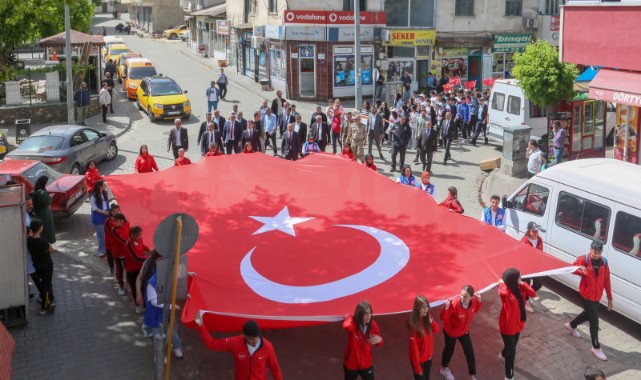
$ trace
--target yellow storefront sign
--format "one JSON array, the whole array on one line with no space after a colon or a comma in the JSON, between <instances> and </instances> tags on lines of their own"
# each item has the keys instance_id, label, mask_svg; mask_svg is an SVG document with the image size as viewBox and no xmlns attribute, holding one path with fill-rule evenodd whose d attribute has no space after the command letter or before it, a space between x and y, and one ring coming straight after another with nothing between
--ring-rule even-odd
<instances>
[{"instance_id":1,"label":"yellow storefront sign","mask_svg":"<svg viewBox=\"0 0 641 380\"><path fill-rule=\"evenodd\" d=\"M393 46L431 46L435 45L436 34L436 30L389 30L389 41L386 45Z\"/></svg>"}]
</instances>

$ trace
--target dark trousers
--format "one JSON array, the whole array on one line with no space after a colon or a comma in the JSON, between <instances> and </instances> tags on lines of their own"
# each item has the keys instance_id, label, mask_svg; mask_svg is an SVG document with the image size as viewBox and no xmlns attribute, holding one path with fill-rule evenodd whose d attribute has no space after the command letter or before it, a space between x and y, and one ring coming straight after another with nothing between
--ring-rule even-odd
<instances>
[{"instance_id":1,"label":"dark trousers","mask_svg":"<svg viewBox=\"0 0 641 380\"><path fill-rule=\"evenodd\" d=\"M451 158L450 150L452 142L452 138L447 136L444 136L444 143L445 151L444 160L444 164L448 159L452 159Z\"/></svg>"},{"instance_id":2,"label":"dark trousers","mask_svg":"<svg viewBox=\"0 0 641 380\"><path fill-rule=\"evenodd\" d=\"M486 124L481 122L482 121L478 121L476 124L475 131L472 139L472 143L475 144L482 130L483 136L486 144L488 143L488 139L486 133Z\"/></svg>"},{"instance_id":3,"label":"dark trousers","mask_svg":"<svg viewBox=\"0 0 641 380\"><path fill-rule=\"evenodd\" d=\"M112 90L108 90L109 93L111 98L111 103L109 105L111 113L114 113L113 107L114 101L113 93Z\"/></svg>"},{"instance_id":4,"label":"dark trousers","mask_svg":"<svg viewBox=\"0 0 641 380\"><path fill-rule=\"evenodd\" d=\"M177 146L174 144L171 145L171 146L174 159L177 159L179 156L178 151L181 147L182 146Z\"/></svg>"},{"instance_id":5,"label":"dark trousers","mask_svg":"<svg viewBox=\"0 0 641 380\"><path fill-rule=\"evenodd\" d=\"M101 105L102 110L102 114L103 122L107 123L107 117L106 117L109 107L109 105Z\"/></svg>"},{"instance_id":6,"label":"dark trousers","mask_svg":"<svg viewBox=\"0 0 641 380\"><path fill-rule=\"evenodd\" d=\"M431 169L433 157L434 152L430 150L420 150L420 159L423 166L423 170L431 171Z\"/></svg>"},{"instance_id":7,"label":"dark trousers","mask_svg":"<svg viewBox=\"0 0 641 380\"><path fill-rule=\"evenodd\" d=\"M29 275L31 278L38 291L38 296L39 294L40 299L43 299L43 294L41 280L40 276L39 276L37 271Z\"/></svg>"},{"instance_id":8,"label":"dark trousers","mask_svg":"<svg viewBox=\"0 0 641 380\"><path fill-rule=\"evenodd\" d=\"M107 248L106 251L108 265L110 269L110 273L111 271L113 274L114 268L114 260L113 255L111 249Z\"/></svg>"},{"instance_id":9,"label":"dark trousers","mask_svg":"<svg viewBox=\"0 0 641 380\"><path fill-rule=\"evenodd\" d=\"M478 120L478 115L475 113L474 113L470 116L470 120L466 127L467 127L468 136L471 137L472 137L473 130Z\"/></svg>"},{"instance_id":10,"label":"dark trousers","mask_svg":"<svg viewBox=\"0 0 641 380\"><path fill-rule=\"evenodd\" d=\"M391 154L392 165L392 169L396 169L396 162L397 154L401 153L400 154L400 159L399 161L401 169L405 164L406 146L404 146L392 145Z\"/></svg>"},{"instance_id":11,"label":"dark trousers","mask_svg":"<svg viewBox=\"0 0 641 380\"><path fill-rule=\"evenodd\" d=\"M140 270L138 270L131 272L127 271L126 273L126 277L128 285L129 285L131 290L131 294L135 304L136 300L137 293L136 286L136 280Z\"/></svg>"},{"instance_id":12,"label":"dark trousers","mask_svg":"<svg viewBox=\"0 0 641 380\"><path fill-rule=\"evenodd\" d=\"M473 347L469 332L459 337L453 337L449 336L445 331L444 333L445 341L445 345L443 351L441 366L444 367L448 367L454 352L455 346L457 340L461 343L467 363L468 369L468 373L471 375L476 375L475 356Z\"/></svg>"},{"instance_id":13,"label":"dark trousers","mask_svg":"<svg viewBox=\"0 0 641 380\"><path fill-rule=\"evenodd\" d=\"M599 301L591 301L584 298L583 303L584 311L578 315L570 322L570 326L575 329L578 325L588 321L590 326L590 334L593 348L598 349L600 348L600 344L598 338L599 326L598 309Z\"/></svg>"},{"instance_id":14,"label":"dark trousers","mask_svg":"<svg viewBox=\"0 0 641 380\"><path fill-rule=\"evenodd\" d=\"M41 310L49 310L52 302L54 302L53 289L52 285L53 275L53 266L49 266L51 267L36 268L36 273L38 277L40 285L38 288L40 292L41 304Z\"/></svg>"},{"instance_id":15,"label":"dark trousers","mask_svg":"<svg viewBox=\"0 0 641 380\"><path fill-rule=\"evenodd\" d=\"M380 136L375 136L371 133L369 134L368 135L368 154L372 154L372 149L374 142L376 145L377 149L379 153L379 157L383 160L383 157L381 149L381 141Z\"/></svg>"},{"instance_id":16,"label":"dark trousers","mask_svg":"<svg viewBox=\"0 0 641 380\"><path fill-rule=\"evenodd\" d=\"M344 370L345 380L356 380L360 374L360 376L362 380L374 380L374 371L373 366L371 367L366 369L358 370L351 370L344 367Z\"/></svg>"},{"instance_id":17,"label":"dark trousers","mask_svg":"<svg viewBox=\"0 0 641 380\"><path fill-rule=\"evenodd\" d=\"M225 84L218 83L218 86L220 91L220 95L221 99L225 100L227 92L227 85Z\"/></svg>"},{"instance_id":18,"label":"dark trousers","mask_svg":"<svg viewBox=\"0 0 641 380\"><path fill-rule=\"evenodd\" d=\"M462 135L462 136L464 139L468 137L467 136L466 124L464 120L459 120L457 123L457 127L456 129L461 131Z\"/></svg>"},{"instance_id":19,"label":"dark trousers","mask_svg":"<svg viewBox=\"0 0 641 380\"><path fill-rule=\"evenodd\" d=\"M270 146L272 147L275 156L277 153L276 136L276 132L275 130L271 133L267 133L266 138L265 148L265 152L266 154L267 147Z\"/></svg>"},{"instance_id":20,"label":"dark trousers","mask_svg":"<svg viewBox=\"0 0 641 380\"><path fill-rule=\"evenodd\" d=\"M124 258L120 257L115 257L114 260L116 279L118 283L120 288L124 288L124 280L123 276L124 272Z\"/></svg>"},{"instance_id":21,"label":"dark trousers","mask_svg":"<svg viewBox=\"0 0 641 380\"><path fill-rule=\"evenodd\" d=\"M333 153L336 154L337 152L337 142L339 145L342 152L342 143L340 137L340 133L336 133L332 131L331 133L332 143Z\"/></svg>"},{"instance_id":22,"label":"dark trousers","mask_svg":"<svg viewBox=\"0 0 641 380\"><path fill-rule=\"evenodd\" d=\"M538 277L536 277L532 278L524 279L523 281L529 284L533 289L536 292L541 289L543 285L542 278ZM526 300L529 299L529 295L528 297L527 295Z\"/></svg>"},{"instance_id":23,"label":"dark trousers","mask_svg":"<svg viewBox=\"0 0 641 380\"><path fill-rule=\"evenodd\" d=\"M520 333L513 335L509 335L501 334L504 343L504 347L500 354L504 357L505 363L505 377L512 380L514 373L514 366L516 351L516 347L519 339Z\"/></svg>"},{"instance_id":24,"label":"dark trousers","mask_svg":"<svg viewBox=\"0 0 641 380\"><path fill-rule=\"evenodd\" d=\"M225 143L226 149L226 154L232 154L232 152L237 154L240 153L241 150L236 141L229 141Z\"/></svg>"},{"instance_id":25,"label":"dark trousers","mask_svg":"<svg viewBox=\"0 0 641 380\"><path fill-rule=\"evenodd\" d=\"M420 363L421 368L423 373L420 375L414 373L414 379L417 380L428 380L430 379L430 375L432 363L432 359L427 360L427 361Z\"/></svg>"},{"instance_id":26,"label":"dark trousers","mask_svg":"<svg viewBox=\"0 0 641 380\"><path fill-rule=\"evenodd\" d=\"M319 146L319 148L321 152L325 152L326 150L327 142L325 142L322 140L318 140L316 141Z\"/></svg>"}]
</instances>

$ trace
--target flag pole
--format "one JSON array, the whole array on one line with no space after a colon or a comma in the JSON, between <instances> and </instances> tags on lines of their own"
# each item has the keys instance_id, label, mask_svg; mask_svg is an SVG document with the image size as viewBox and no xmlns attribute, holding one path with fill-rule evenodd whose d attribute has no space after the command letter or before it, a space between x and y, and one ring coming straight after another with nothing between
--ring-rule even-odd
<instances>
[{"instance_id":1,"label":"flag pole","mask_svg":"<svg viewBox=\"0 0 641 380\"><path fill-rule=\"evenodd\" d=\"M178 271L180 259L180 252L182 228L182 219L179 215L175 220L176 226L176 239L174 260L173 265L172 288L171 300L170 317L169 328L167 331L168 342L167 340L167 351L166 355L167 363L165 371L165 380L169 380L173 334L173 330L175 319L177 285Z\"/></svg>"}]
</instances>

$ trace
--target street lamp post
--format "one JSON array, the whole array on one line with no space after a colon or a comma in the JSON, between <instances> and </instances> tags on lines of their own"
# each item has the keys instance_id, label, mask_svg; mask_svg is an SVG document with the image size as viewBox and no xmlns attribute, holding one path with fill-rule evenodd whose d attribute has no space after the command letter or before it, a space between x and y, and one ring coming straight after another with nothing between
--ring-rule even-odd
<instances>
[{"instance_id":1,"label":"street lamp post","mask_svg":"<svg viewBox=\"0 0 641 380\"><path fill-rule=\"evenodd\" d=\"M362 80L361 73L362 69L361 60L361 46L360 23L360 0L354 0L354 16L355 38L354 46L355 54L354 53L355 61L354 63L356 76L355 81L355 108L360 110L362 102L362 93L361 84Z\"/></svg>"},{"instance_id":2,"label":"street lamp post","mask_svg":"<svg viewBox=\"0 0 641 380\"><path fill-rule=\"evenodd\" d=\"M74 125L75 121L73 95L72 68L71 36L70 17L70 12L68 4L66 0L64 5L65 25L65 37L66 41L65 48L66 70L66 86L68 123Z\"/></svg>"}]
</instances>

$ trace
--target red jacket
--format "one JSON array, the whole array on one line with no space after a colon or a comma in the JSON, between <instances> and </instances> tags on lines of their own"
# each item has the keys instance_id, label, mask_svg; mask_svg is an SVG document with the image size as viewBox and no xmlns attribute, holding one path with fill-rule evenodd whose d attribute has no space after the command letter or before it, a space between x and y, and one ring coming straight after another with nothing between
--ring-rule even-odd
<instances>
[{"instance_id":1,"label":"red jacket","mask_svg":"<svg viewBox=\"0 0 641 380\"><path fill-rule=\"evenodd\" d=\"M176 159L175 162L174 166L178 166L187 165L191 164L191 161L186 157L185 157L181 159L180 157Z\"/></svg>"},{"instance_id":2,"label":"red jacket","mask_svg":"<svg viewBox=\"0 0 641 380\"><path fill-rule=\"evenodd\" d=\"M102 179L102 177L99 172L98 169L87 169L85 175L87 186L87 190L90 195L93 190L94 185L98 180Z\"/></svg>"},{"instance_id":3,"label":"red jacket","mask_svg":"<svg viewBox=\"0 0 641 380\"><path fill-rule=\"evenodd\" d=\"M507 335L514 335L521 332L524 328L525 322L521 320L521 312L518 299L504 283L499 284L498 293L502 301L502 307L499 318L499 328L501 333ZM535 297L536 293L525 281L520 285L519 290L524 301L526 300L526 296Z\"/></svg>"},{"instance_id":4,"label":"red jacket","mask_svg":"<svg viewBox=\"0 0 641 380\"><path fill-rule=\"evenodd\" d=\"M464 211L458 199L452 198L452 197L448 195L448 197L442 202L439 205L444 207L457 213L462 214Z\"/></svg>"},{"instance_id":5,"label":"red jacket","mask_svg":"<svg viewBox=\"0 0 641 380\"><path fill-rule=\"evenodd\" d=\"M124 267L126 272L135 272L141 269L143 264L147 258L144 251L149 251L148 247L144 245L142 238L141 236L137 241L129 240L126 245L126 251L124 263Z\"/></svg>"},{"instance_id":6,"label":"red jacket","mask_svg":"<svg viewBox=\"0 0 641 380\"><path fill-rule=\"evenodd\" d=\"M130 226L131 225L126 221L122 227L118 227L114 226L112 229L113 236L112 253L113 258L124 258L126 251L126 244L129 238Z\"/></svg>"},{"instance_id":7,"label":"red jacket","mask_svg":"<svg viewBox=\"0 0 641 380\"><path fill-rule=\"evenodd\" d=\"M274 380L282 380L282 373L272 344L265 338L261 337L260 347L255 351L253 355L250 355L245 341L243 335L220 339L213 338L204 325L199 328L200 335L208 349L220 352L226 351L232 353L235 364L235 380L267 380L267 367L270 371Z\"/></svg>"},{"instance_id":8,"label":"red jacket","mask_svg":"<svg viewBox=\"0 0 641 380\"><path fill-rule=\"evenodd\" d=\"M139 155L135 162L135 173L143 173L152 172L152 169L158 171L157 165L153 156L148 154L144 155Z\"/></svg>"},{"instance_id":9,"label":"red jacket","mask_svg":"<svg viewBox=\"0 0 641 380\"><path fill-rule=\"evenodd\" d=\"M366 163L363 164L363 165L368 168L374 171L377 171L377 168L375 164L373 163L370 165L369 165Z\"/></svg>"},{"instance_id":10,"label":"red jacket","mask_svg":"<svg viewBox=\"0 0 641 380\"><path fill-rule=\"evenodd\" d=\"M443 330L450 336L456 338L460 337L468 333L470 324L473 318L473 315L480 310L481 304L476 297L472 297L470 304L466 310L460 303L460 297L457 297L452 300L449 308L447 309L443 307L440 314L440 318L443 322Z\"/></svg>"},{"instance_id":11,"label":"red jacket","mask_svg":"<svg viewBox=\"0 0 641 380\"><path fill-rule=\"evenodd\" d=\"M433 350L434 334L440 332L440 327L433 319L430 327L431 331L428 335L424 321L422 322L421 327L423 331L423 337L419 336L418 332L414 331L409 334L409 357L415 374L420 374L423 372L420 364L431 359L433 355Z\"/></svg>"},{"instance_id":12,"label":"red jacket","mask_svg":"<svg viewBox=\"0 0 641 380\"><path fill-rule=\"evenodd\" d=\"M573 264L576 266L585 266L586 270L586 274L580 273L578 269L574 274L581 276L579 287L580 294L586 299L596 302L600 301L602 297L604 288L606 292L607 299L611 301L613 299L611 290L610 273L609 266L605 260L601 259L604 263L600 268L598 278L595 274L590 258L586 261L586 256L582 255L577 258Z\"/></svg>"},{"instance_id":13,"label":"red jacket","mask_svg":"<svg viewBox=\"0 0 641 380\"><path fill-rule=\"evenodd\" d=\"M344 365L347 369L354 370L367 369L373 366L372 346L367 341L368 337L365 336L359 326L354 322L353 317L350 315L345 318L343 325L343 329L347 331L348 335L348 341L344 356ZM376 335L380 336L380 332L376 322L372 320L371 323L371 328L370 335ZM383 345L383 341L377 344L379 347Z\"/></svg>"},{"instance_id":14,"label":"red jacket","mask_svg":"<svg viewBox=\"0 0 641 380\"><path fill-rule=\"evenodd\" d=\"M111 217L107 218L104 224L105 238L105 245L106 249L112 251L112 255L113 253L113 247L115 244L114 240L115 240L114 234L113 231L114 225L114 221L112 217L110 216Z\"/></svg>"},{"instance_id":15,"label":"red jacket","mask_svg":"<svg viewBox=\"0 0 641 380\"><path fill-rule=\"evenodd\" d=\"M543 245L542 238L539 236L538 235L536 246L533 246L535 248L542 251L543 249ZM521 240L522 243L532 246L530 241L527 235L526 236L525 234Z\"/></svg>"}]
</instances>

